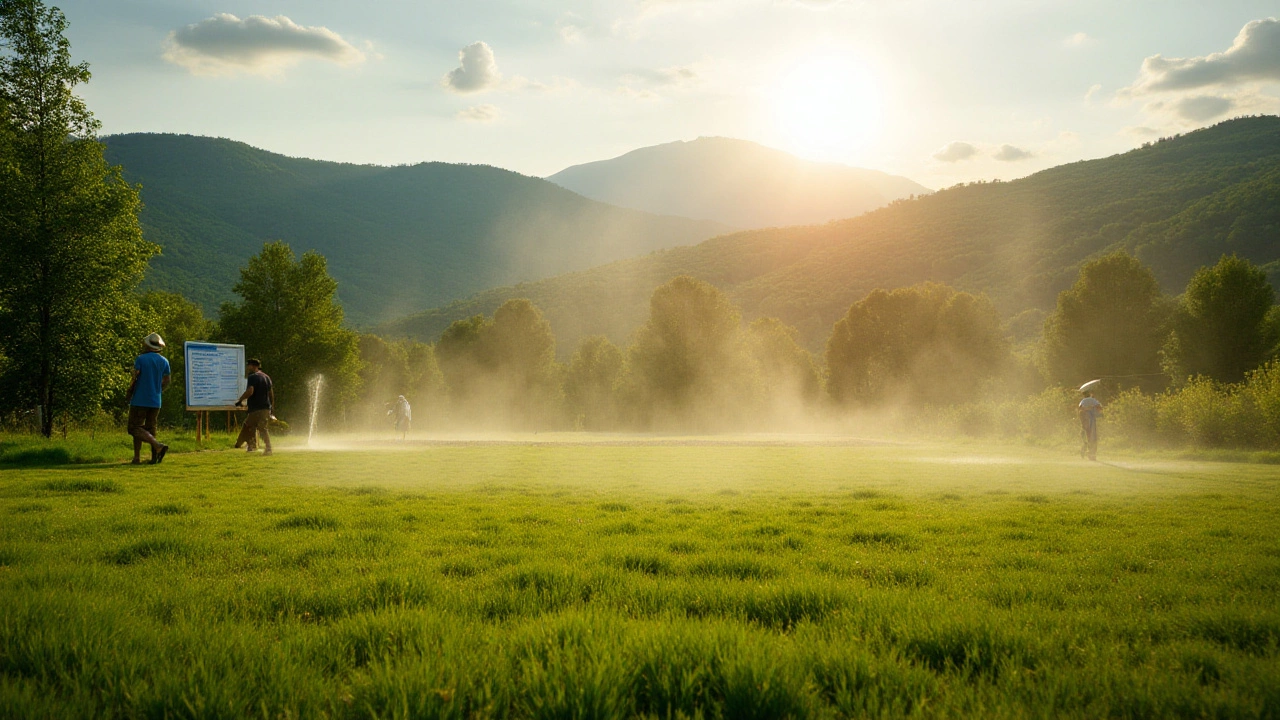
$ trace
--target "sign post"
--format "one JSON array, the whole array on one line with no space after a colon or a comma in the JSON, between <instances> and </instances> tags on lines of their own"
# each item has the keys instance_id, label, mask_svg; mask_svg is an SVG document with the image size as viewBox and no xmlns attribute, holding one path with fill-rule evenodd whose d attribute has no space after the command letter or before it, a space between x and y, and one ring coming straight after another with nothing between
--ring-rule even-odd
<instances>
[{"instance_id":1,"label":"sign post","mask_svg":"<svg viewBox=\"0 0 1280 720\"><path fill-rule=\"evenodd\" d=\"M243 345L187 341L184 345L186 396L186 409L197 414L197 440L209 437L210 425L209 410L227 410L228 426L231 411L237 410L235 403L246 388L245 367L245 350Z\"/></svg>"}]
</instances>

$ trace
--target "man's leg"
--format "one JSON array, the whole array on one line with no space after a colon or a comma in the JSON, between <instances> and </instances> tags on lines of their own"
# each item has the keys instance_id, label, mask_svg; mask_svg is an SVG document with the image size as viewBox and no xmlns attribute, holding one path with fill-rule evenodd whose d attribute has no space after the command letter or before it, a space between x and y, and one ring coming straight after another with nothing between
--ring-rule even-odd
<instances>
[{"instance_id":1,"label":"man's leg","mask_svg":"<svg viewBox=\"0 0 1280 720\"><path fill-rule=\"evenodd\" d=\"M146 423L143 428L151 435L154 444L152 446L152 464L158 464L163 461L164 457L168 450L168 445L159 441L157 436L158 432L158 422L159 408L148 408L146 412Z\"/></svg>"},{"instance_id":2,"label":"man's leg","mask_svg":"<svg viewBox=\"0 0 1280 720\"><path fill-rule=\"evenodd\" d=\"M268 455L272 454L271 439L269 433L269 418L262 420L258 429L264 449L264 454ZM264 411L268 413L270 411Z\"/></svg>"},{"instance_id":3,"label":"man's leg","mask_svg":"<svg viewBox=\"0 0 1280 720\"><path fill-rule=\"evenodd\" d=\"M148 408L130 407L128 423L129 434L134 437L135 449L135 462L140 462L140 455L141 443L146 443L152 447L153 459L161 445L147 427L149 423L154 431L154 420L148 423Z\"/></svg>"},{"instance_id":4,"label":"man's leg","mask_svg":"<svg viewBox=\"0 0 1280 720\"><path fill-rule=\"evenodd\" d=\"M249 419L249 415L246 415L246 418L242 426L235 442L234 447L238 449L247 442L252 446L253 429Z\"/></svg>"}]
</instances>

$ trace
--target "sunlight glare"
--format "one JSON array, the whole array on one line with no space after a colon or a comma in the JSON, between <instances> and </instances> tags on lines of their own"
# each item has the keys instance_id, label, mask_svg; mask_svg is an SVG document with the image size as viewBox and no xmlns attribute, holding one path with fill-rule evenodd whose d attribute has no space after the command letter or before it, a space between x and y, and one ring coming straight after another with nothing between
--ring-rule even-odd
<instances>
[{"instance_id":1,"label":"sunlight glare","mask_svg":"<svg viewBox=\"0 0 1280 720\"><path fill-rule=\"evenodd\" d=\"M880 90L874 77L860 61L837 52L824 52L807 56L784 70L769 96L778 130L792 152L815 160L844 161L875 139L880 130L881 118Z\"/></svg>"}]
</instances>

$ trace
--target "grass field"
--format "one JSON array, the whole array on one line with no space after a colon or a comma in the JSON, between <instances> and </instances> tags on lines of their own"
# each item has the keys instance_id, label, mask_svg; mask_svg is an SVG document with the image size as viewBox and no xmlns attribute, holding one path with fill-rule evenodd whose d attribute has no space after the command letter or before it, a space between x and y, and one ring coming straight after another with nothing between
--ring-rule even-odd
<instances>
[{"instance_id":1,"label":"grass field","mask_svg":"<svg viewBox=\"0 0 1280 720\"><path fill-rule=\"evenodd\" d=\"M173 455L161 466L88 465L0 470L0 717L724 717L1280 717L1280 467L1146 459L1089 464L1049 451L935 445L606 443L377 445L322 452L285 447L271 458L224 451Z\"/></svg>"}]
</instances>

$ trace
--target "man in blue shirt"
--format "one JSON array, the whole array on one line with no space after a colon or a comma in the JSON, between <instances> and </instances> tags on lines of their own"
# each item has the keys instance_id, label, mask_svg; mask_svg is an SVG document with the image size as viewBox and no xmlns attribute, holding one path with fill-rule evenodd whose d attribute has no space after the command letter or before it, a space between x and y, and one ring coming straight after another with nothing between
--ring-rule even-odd
<instances>
[{"instance_id":1,"label":"man in blue shirt","mask_svg":"<svg viewBox=\"0 0 1280 720\"><path fill-rule=\"evenodd\" d=\"M163 389L170 384L170 364L160 353L166 345L160 335L153 333L142 340L142 353L135 359L132 373L133 379L127 395L130 405L127 426L129 434L134 438L134 451L133 464L141 464L140 453L142 443L150 444L152 453L151 464L161 463L169 447L155 439L156 427Z\"/></svg>"}]
</instances>

